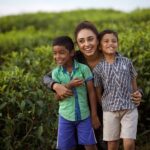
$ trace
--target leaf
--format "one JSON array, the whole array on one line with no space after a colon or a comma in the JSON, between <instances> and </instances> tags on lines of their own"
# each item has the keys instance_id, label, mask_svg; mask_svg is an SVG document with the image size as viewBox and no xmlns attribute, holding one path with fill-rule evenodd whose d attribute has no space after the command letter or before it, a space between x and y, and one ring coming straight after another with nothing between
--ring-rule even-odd
<instances>
[{"instance_id":1,"label":"leaf","mask_svg":"<svg viewBox=\"0 0 150 150\"><path fill-rule=\"evenodd\" d=\"M43 132L43 125L41 125L38 129L38 133L37 131L38 137L42 137L41 136Z\"/></svg>"},{"instance_id":2,"label":"leaf","mask_svg":"<svg viewBox=\"0 0 150 150\"><path fill-rule=\"evenodd\" d=\"M44 104L43 101L37 101L37 104L41 107L43 107Z\"/></svg>"},{"instance_id":3,"label":"leaf","mask_svg":"<svg viewBox=\"0 0 150 150\"><path fill-rule=\"evenodd\" d=\"M24 109L26 104L25 101L22 101L20 107L23 112Z\"/></svg>"},{"instance_id":4,"label":"leaf","mask_svg":"<svg viewBox=\"0 0 150 150\"><path fill-rule=\"evenodd\" d=\"M2 111L3 107L4 109L7 104L7 102L3 102L0 106L0 111L1 109Z\"/></svg>"}]
</instances>

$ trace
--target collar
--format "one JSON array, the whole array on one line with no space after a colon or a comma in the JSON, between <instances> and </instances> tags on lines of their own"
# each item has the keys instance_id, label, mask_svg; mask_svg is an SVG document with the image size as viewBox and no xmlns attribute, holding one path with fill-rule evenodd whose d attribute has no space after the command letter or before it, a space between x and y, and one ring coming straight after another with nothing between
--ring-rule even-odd
<instances>
[{"instance_id":1,"label":"collar","mask_svg":"<svg viewBox=\"0 0 150 150\"><path fill-rule=\"evenodd\" d=\"M79 64L74 58L73 65L73 71L71 72L75 72L79 67ZM61 66L59 66L59 70L65 73L67 73L67 69L65 67Z\"/></svg>"},{"instance_id":2,"label":"collar","mask_svg":"<svg viewBox=\"0 0 150 150\"><path fill-rule=\"evenodd\" d=\"M116 61L123 56L119 53L117 51L115 54L115 61ZM105 61L105 59L104 55L102 55L102 59L100 60Z\"/></svg>"}]
</instances>

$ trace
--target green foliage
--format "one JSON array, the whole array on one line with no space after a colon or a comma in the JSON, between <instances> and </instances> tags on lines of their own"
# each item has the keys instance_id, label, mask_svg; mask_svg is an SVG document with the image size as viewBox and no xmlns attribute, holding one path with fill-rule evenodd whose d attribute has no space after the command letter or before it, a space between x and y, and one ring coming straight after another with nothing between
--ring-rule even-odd
<instances>
[{"instance_id":1,"label":"green foliage","mask_svg":"<svg viewBox=\"0 0 150 150\"><path fill-rule=\"evenodd\" d=\"M1 86L0 91L1 96L0 101L0 126L1 130L0 143L0 149L24 149L25 147L28 149L50 149L51 146L55 144L56 138L56 131L57 127L56 124L57 108L56 103L54 103L52 94L48 92L42 85L40 79L39 79L31 73L25 73L25 70L21 69L15 65L13 68L6 71L1 71L0 76L1 76L0 83Z\"/></svg>"},{"instance_id":2,"label":"green foliage","mask_svg":"<svg viewBox=\"0 0 150 150\"><path fill-rule=\"evenodd\" d=\"M139 121L138 132L137 147L140 149L146 149L150 146L147 139L150 137L150 119L148 115L150 108L150 60L150 10L148 9L135 11L130 13L126 13L110 10L96 10L93 9L89 10L80 10L68 12L56 13L47 13L27 14L15 16L0 17L0 62L1 66L0 79L0 149L11 150L18 150L27 149L31 150L38 149L45 149L46 150L55 149L56 144L58 104L53 98L53 93L43 86L42 82L42 78L45 73L51 70L54 65L50 45L53 37L66 34L73 37L74 27L80 22L84 20L90 20L96 25L99 31L108 28L116 30L119 34L120 52L132 59L138 73L138 84L143 90L144 94L141 106L139 108Z\"/></svg>"},{"instance_id":3,"label":"green foliage","mask_svg":"<svg viewBox=\"0 0 150 150\"><path fill-rule=\"evenodd\" d=\"M1 33L0 36L0 44L1 54L5 54L10 52L13 51L21 51L25 48L33 49L34 48L39 46L44 45L50 44L50 42L52 38L48 32L39 31L35 30L35 28L34 26L30 26L25 29L26 30L21 31L13 30L9 32L5 33Z\"/></svg>"}]
</instances>

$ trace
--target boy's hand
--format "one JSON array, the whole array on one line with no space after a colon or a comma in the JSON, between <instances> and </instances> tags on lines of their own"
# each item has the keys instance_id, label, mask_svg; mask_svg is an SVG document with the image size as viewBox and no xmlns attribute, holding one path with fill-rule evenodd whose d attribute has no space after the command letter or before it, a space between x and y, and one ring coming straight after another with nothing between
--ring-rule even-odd
<instances>
[{"instance_id":1,"label":"boy's hand","mask_svg":"<svg viewBox=\"0 0 150 150\"><path fill-rule=\"evenodd\" d=\"M78 78L75 78L71 80L66 86L67 88L71 88L81 86L82 85L84 81L83 80Z\"/></svg>"},{"instance_id":2,"label":"boy's hand","mask_svg":"<svg viewBox=\"0 0 150 150\"><path fill-rule=\"evenodd\" d=\"M93 116L92 117L92 125L94 129L98 129L101 125L101 124L97 115Z\"/></svg>"},{"instance_id":3,"label":"boy's hand","mask_svg":"<svg viewBox=\"0 0 150 150\"><path fill-rule=\"evenodd\" d=\"M135 104L135 105L139 106L141 101L142 96L140 92L138 90L133 93L131 95L132 100Z\"/></svg>"}]
</instances>

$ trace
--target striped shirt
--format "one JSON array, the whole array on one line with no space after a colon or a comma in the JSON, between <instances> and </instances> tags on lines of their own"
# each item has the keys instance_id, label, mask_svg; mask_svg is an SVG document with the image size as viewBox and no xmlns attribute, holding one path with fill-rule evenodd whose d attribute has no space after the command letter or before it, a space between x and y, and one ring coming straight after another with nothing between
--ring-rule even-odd
<instances>
[{"instance_id":1,"label":"striped shirt","mask_svg":"<svg viewBox=\"0 0 150 150\"><path fill-rule=\"evenodd\" d=\"M94 83L95 87L102 87L104 91L103 90L102 99L101 97L103 111L114 111L128 109L133 109L136 107L134 103L132 102L131 97L132 89L131 82L134 77L138 75L137 74L133 66L131 61L128 58L124 57L117 53L115 59L114 63L112 64L107 63L104 59L99 62L93 70L94 76Z\"/></svg>"}]
</instances>

